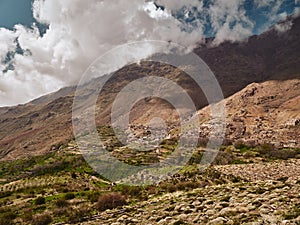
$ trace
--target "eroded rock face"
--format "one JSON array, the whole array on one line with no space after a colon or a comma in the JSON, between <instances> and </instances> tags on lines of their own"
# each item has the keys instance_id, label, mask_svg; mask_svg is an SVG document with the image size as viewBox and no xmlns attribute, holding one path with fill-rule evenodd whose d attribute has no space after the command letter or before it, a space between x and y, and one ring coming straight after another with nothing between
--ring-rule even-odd
<instances>
[{"instance_id":1,"label":"eroded rock face","mask_svg":"<svg viewBox=\"0 0 300 225\"><path fill-rule=\"evenodd\" d=\"M234 141L241 140L256 145L260 143L270 143L276 145L276 147L296 148L300 148L300 128L299 124L300 106L300 80L296 79L295 80L281 81L270 81L259 84L255 83L250 85L240 92L239 92L225 100L226 101L227 115L227 124L226 137ZM210 128L214 125L207 122L202 125L202 129L200 129L200 135L205 136L209 134ZM209 107L199 111L200 118L209 118Z\"/></svg>"}]
</instances>

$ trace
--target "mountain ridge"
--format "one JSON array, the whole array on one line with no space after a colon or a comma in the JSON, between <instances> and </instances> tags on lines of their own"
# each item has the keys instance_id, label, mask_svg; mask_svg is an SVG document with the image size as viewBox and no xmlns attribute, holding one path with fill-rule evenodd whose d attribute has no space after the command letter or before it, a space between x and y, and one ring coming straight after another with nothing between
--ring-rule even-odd
<instances>
[{"instance_id":1,"label":"mountain ridge","mask_svg":"<svg viewBox=\"0 0 300 225\"><path fill-rule=\"evenodd\" d=\"M279 33L273 29L258 36L254 36L249 38L248 42L240 43L233 43L227 42L215 47L200 46L194 50L208 65L216 75L224 94L225 99L245 89L247 92L247 86L253 83L263 83L269 81L287 82L300 78L300 44L298 40L300 39L300 18L294 19L292 28L284 34ZM73 138L72 125L72 111L73 97L76 87L68 87L62 89L57 92L41 97L26 104L13 107L8 107L0 108L0 160L5 160L40 154L57 149L69 140ZM105 102L113 99L116 94L115 92L130 81L147 74L154 67L158 76L165 76L169 78L177 80L179 84L183 85L196 103L197 109L200 110L207 105L204 95L194 84L179 71L169 66L163 65L145 63L141 66L136 64L130 65L117 71L108 84L103 97L98 97L98 103L104 104L98 110L105 109L100 112L96 119L100 125L109 123L110 108L112 104ZM160 109L161 100L152 100L152 114L154 105L158 109L164 110L171 108L165 105ZM147 104L144 103L137 107L144 108ZM96 81L101 82L101 77ZM132 116L137 118L138 114ZM98 86L95 82L95 88ZM141 110L135 110L140 113Z\"/></svg>"}]
</instances>

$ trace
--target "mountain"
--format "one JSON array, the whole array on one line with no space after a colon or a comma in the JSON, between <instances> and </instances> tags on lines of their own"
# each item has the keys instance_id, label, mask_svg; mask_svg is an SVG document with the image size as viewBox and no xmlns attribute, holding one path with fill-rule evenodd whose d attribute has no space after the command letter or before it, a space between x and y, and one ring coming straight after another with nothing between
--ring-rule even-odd
<instances>
[{"instance_id":1,"label":"mountain","mask_svg":"<svg viewBox=\"0 0 300 225\"><path fill-rule=\"evenodd\" d=\"M226 138L231 141L242 141L249 146L256 146L260 144L271 144L278 148L300 148L300 104L300 79L293 79L284 81L272 80L260 83L252 83L242 90L224 100L226 105L227 113L227 123ZM210 130L205 128L209 127L209 107L207 107L198 111L201 118L206 118L205 122L202 124L201 135L204 136L208 136Z\"/></svg>"},{"instance_id":2,"label":"mountain","mask_svg":"<svg viewBox=\"0 0 300 225\"><path fill-rule=\"evenodd\" d=\"M226 98L228 109L227 139L250 141L254 139L261 139L265 142L276 143L283 146L292 146L299 147L299 100L300 90L299 86L300 72L300 18L292 19L293 25L289 31L281 33L274 28L258 36L254 36L242 43L233 43L227 42L217 46L211 46L210 41L205 45L199 46L195 51L209 66L216 76ZM75 87L67 87L26 104L13 107L0 108L0 160L9 160L27 156L38 155L50 151L56 150L73 138L72 125L72 107ZM113 100L121 89L127 84L138 78L150 75L161 76L175 81L189 93L194 101L200 114L206 114L207 102L202 92L192 80L181 71L170 66L149 62L144 62L139 65L135 64L127 66L117 71L105 86L98 99L96 120L98 125L110 124L110 111ZM163 116L171 125L176 119L176 113L170 104L154 98L141 101L136 105L131 113L131 121L140 124L144 123L152 116ZM95 91L104 78L102 77L92 81L91 88L80 93L83 98L89 98Z\"/></svg>"}]
</instances>

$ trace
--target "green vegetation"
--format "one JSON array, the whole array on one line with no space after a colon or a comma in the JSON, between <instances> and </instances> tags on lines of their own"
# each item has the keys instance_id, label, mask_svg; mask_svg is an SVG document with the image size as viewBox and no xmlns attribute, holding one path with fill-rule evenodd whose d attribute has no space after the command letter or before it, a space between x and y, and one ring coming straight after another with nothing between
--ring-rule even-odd
<instances>
[{"instance_id":1,"label":"green vegetation","mask_svg":"<svg viewBox=\"0 0 300 225\"><path fill-rule=\"evenodd\" d=\"M46 203L45 198L43 197L39 197L37 198L36 198L34 202L36 206L37 205L42 205Z\"/></svg>"},{"instance_id":2,"label":"green vegetation","mask_svg":"<svg viewBox=\"0 0 300 225\"><path fill-rule=\"evenodd\" d=\"M47 224L64 222L75 223L87 220L101 211L127 205L133 205L137 203L165 193L170 193L178 191L188 191L214 184L224 184L229 181L233 183L242 181L236 177L227 177L210 168L201 173L198 169L205 149L199 146L190 159L187 166L183 167L179 173L156 185L137 186L117 185L111 187L110 182L94 171L85 161L81 155L68 151L67 143L61 151L49 153L45 155L5 162L0 162L0 175L1 179L0 194L0 225L7 225L16 223L23 224ZM226 142L230 144L221 148L214 163L218 165L247 163L263 161L293 158L299 156L300 149L275 149L272 145L266 144L258 146L249 146L242 142ZM156 163L173 152L177 144L176 139L170 139L162 142L160 146L160 152L150 151L136 153L114 141L108 142L112 148L111 153L128 163L136 165ZM111 129L107 127L101 130L108 140L114 139ZM300 214L296 209L290 213L285 215L286 218L293 218ZM257 188L252 193L259 194L265 193L265 188ZM225 205L231 198L226 195L222 200ZM178 219L177 224L183 223Z\"/></svg>"}]
</instances>

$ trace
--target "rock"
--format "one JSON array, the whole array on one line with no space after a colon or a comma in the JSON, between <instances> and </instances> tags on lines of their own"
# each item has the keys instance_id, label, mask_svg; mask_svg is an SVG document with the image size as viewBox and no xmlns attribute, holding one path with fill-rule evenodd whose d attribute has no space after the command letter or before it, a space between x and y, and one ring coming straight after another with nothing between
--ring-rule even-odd
<instances>
[{"instance_id":1,"label":"rock","mask_svg":"<svg viewBox=\"0 0 300 225\"><path fill-rule=\"evenodd\" d=\"M191 211L191 208L188 206L184 206L179 209L179 210L184 212L189 211Z\"/></svg>"},{"instance_id":2,"label":"rock","mask_svg":"<svg viewBox=\"0 0 300 225\"><path fill-rule=\"evenodd\" d=\"M172 217L167 217L165 218L160 220L157 224L170 224L172 220Z\"/></svg>"},{"instance_id":3,"label":"rock","mask_svg":"<svg viewBox=\"0 0 300 225\"><path fill-rule=\"evenodd\" d=\"M181 205L176 205L174 209L176 211L184 211L181 209L185 209L183 208L187 206L184 204L179 204Z\"/></svg>"},{"instance_id":4,"label":"rock","mask_svg":"<svg viewBox=\"0 0 300 225\"><path fill-rule=\"evenodd\" d=\"M226 221L226 219L222 217L219 217L213 220L208 223L210 225L220 225L225 223Z\"/></svg>"},{"instance_id":5,"label":"rock","mask_svg":"<svg viewBox=\"0 0 300 225\"><path fill-rule=\"evenodd\" d=\"M188 219L188 215L186 214L182 214L178 216L179 221L180 220L183 220L184 221Z\"/></svg>"},{"instance_id":6,"label":"rock","mask_svg":"<svg viewBox=\"0 0 300 225\"><path fill-rule=\"evenodd\" d=\"M211 216L216 214L215 210L208 210L204 213L208 216Z\"/></svg>"},{"instance_id":7,"label":"rock","mask_svg":"<svg viewBox=\"0 0 300 225\"><path fill-rule=\"evenodd\" d=\"M126 215L124 215L120 217L117 221L118 222L122 222L127 219L128 219L128 216Z\"/></svg>"},{"instance_id":8,"label":"rock","mask_svg":"<svg viewBox=\"0 0 300 225\"><path fill-rule=\"evenodd\" d=\"M197 206L201 205L201 202L198 200L195 201L191 204L196 207Z\"/></svg>"},{"instance_id":9,"label":"rock","mask_svg":"<svg viewBox=\"0 0 300 225\"><path fill-rule=\"evenodd\" d=\"M238 210L239 213L245 213L249 212L249 209L246 207L239 207Z\"/></svg>"},{"instance_id":10,"label":"rock","mask_svg":"<svg viewBox=\"0 0 300 225\"><path fill-rule=\"evenodd\" d=\"M134 223L138 223L139 221L140 220L136 219L132 218L134 219L129 220Z\"/></svg>"},{"instance_id":11,"label":"rock","mask_svg":"<svg viewBox=\"0 0 300 225\"><path fill-rule=\"evenodd\" d=\"M235 208L228 207L223 209L222 209L219 214L222 216L232 216L236 214L237 213L237 209Z\"/></svg>"}]
</instances>

